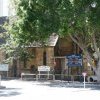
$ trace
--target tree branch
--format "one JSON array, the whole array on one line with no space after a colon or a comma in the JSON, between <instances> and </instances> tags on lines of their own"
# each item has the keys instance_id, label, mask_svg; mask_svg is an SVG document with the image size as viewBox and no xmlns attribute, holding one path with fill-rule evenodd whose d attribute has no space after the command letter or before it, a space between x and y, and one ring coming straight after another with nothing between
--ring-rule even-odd
<instances>
[{"instance_id":1,"label":"tree branch","mask_svg":"<svg viewBox=\"0 0 100 100\"><path fill-rule=\"evenodd\" d=\"M95 34L92 35L93 41L93 45L96 52L99 58L100 58L100 51L98 49L96 41Z\"/></svg>"},{"instance_id":2,"label":"tree branch","mask_svg":"<svg viewBox=\"0 0 100 100\"><path fill-rule=\"evenodd\" d=\"M84 46L83 45L79 43L80 42L76 40L78 39L75 39L70 33L69 35L70 37L74 42L75 43L84 51Z\"/></svg>"}]
</instances>

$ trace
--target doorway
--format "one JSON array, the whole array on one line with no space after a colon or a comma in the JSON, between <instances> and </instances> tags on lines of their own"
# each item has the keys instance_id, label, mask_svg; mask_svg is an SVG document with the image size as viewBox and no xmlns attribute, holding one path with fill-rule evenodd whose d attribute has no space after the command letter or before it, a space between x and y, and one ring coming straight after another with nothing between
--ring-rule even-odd
<instances>
[{"instance_id":1,"label":"doorway","mask_svg":"<svg viewBox=\"0 0 100 100\"><path fill-rule=\"evenodd\" d=\"M54 57L55 66L54 67L55 78L57 79L61 79L63 77L63 73L66 67L66 57Z\"/></svg>"}]
</instances>

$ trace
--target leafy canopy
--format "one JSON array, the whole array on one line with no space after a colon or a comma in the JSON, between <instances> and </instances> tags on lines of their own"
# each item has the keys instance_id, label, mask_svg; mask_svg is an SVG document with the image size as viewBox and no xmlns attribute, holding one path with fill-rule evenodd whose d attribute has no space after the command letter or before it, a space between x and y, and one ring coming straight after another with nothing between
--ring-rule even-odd
<instances>
[{"instance_id":1,"label":"leafy canopy","mask_svg":"<svg viewBox=\"0 0 100 100\"><path fill-rule=\"evenodd\" d=\"M18 37L19 42L24 44L31 43L35 40L36 41L44 41L53 33L64 33L68 32L69 23L70 23L72 18L71 17L73 14L72 4L71 4L70 0L15 0L16 6L16 14L18 18L14 24L13 25L11 29L11 34L12 32L17 39Z\"/></svg>"},{"instance_id":2,"label":"leafy canopy","mask_svg":"<svg viewBox=\"0 0 100 100\"><path fill-rule=\"evenodd\" d=\"M83 49L87 49L88 46L93 45L93 35L95 35L97 46L100 46L100 42L99 38L100 34L100 13L99 15L100 9L100 0L14 0L15 6L16 16L16 20L10 21L11 23L9 29L8 27L8 32L10 35L10 39L13 39L11 40L17 43L15 44L19 47L27 45L35 41L41 41L44 43L52 33L56 33L60 35L61 36L71 35L77 42L76 43Z\"/></svg>"}]
</instances>

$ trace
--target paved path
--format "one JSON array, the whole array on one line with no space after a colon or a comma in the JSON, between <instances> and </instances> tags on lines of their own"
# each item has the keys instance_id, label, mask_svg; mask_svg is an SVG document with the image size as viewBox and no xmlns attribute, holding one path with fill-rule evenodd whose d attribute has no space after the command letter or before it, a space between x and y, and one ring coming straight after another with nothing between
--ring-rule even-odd
<instances>
[{"instance_id":1,"label":"paved path","mask_svg":"<svg viewBox=\"0 0 100 100\"><path fill-rule=\"evenodd\" d=\"M89 84L88 86L88 83L85 89L83 87L83 83L79 84L81 83L70 83L58 81L53 82L47 81L49 82L43 82L29 81L13 80L5 80L7 81L2 81L1 84L7 88L3 89L0 89L0 100L89 100L87 99L94 100L100 100L100 86L99 84L95 85Z\"/></svg>"}]
</instances>

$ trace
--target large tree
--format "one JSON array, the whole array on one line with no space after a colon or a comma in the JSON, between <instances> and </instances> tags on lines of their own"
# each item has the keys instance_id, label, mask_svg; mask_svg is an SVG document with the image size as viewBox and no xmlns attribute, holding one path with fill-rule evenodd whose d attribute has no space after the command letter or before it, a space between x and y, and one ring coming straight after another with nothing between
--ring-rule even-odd
<instances>
[{"instance_id":1,"label":"large tree","mask_svg":"<svg viewBox=\"0 0 100 100\"><path fill-rule=\"evenodd\" d=\"M11 35L16 41L19 45L30 45L32 42L37 41L44 43L45 43L48 38L52 33L56 33L60 35L60 36L64 36L64 37L69 35L74 42L82 49L84 55L86 56L87 60L91 65L97 76L100 76L100 70L99 72L100 66L100 50L99 52L100 44L100 39L99 41L100 33L100 14L99 16L100 8L100 1L98 0L14 0L17 19L12 25L11 23L11 30L9 31ZM96 59L98 63L97 65L97 69L94 68L93 63L93 55L94 51L97 56L97 59ZM100 81L100 78L98 78L99 79Z\"/></svg>"},{"instance_id":2,"label":"large tree","mask_svg":"<svg viewBox=\"0 0 100 100\"><path fill-rule=\"evenodd\" d=\"M58 33L68 31L68 22L70 17L72 13L72 12L69 11L72 10L70 1L68 0L38 0L14 0L14 1L12 0L11 5L13 2L13 4L15 8L16 16L8 18L10 19L9 24L8 31L7 31L10 36L10 43L9 45L10 47L12 42L13 45L13 42L15 43L12 47L14 46L14 48L16 45L16 50L15 47L13 54L15 55L15 53L17 58L18 52L15 51L18 50L23 47L24 48L27 44L27 46L31 45L34 41L39 42L44 46L47 41L49 36L53 33ZM67 22L65 23L63 25L63 22ZM68 17L65 16L67 15ZM65 17L67 18L64 18Z\"/></svg>"},{"instance_id":3,"label":"large tree","mask_svg":"<svg viewBox=\"0 0 100 100\"><path fill-rule=\"evenodd\" d=\"M100 7L99 9L100 3L100 1L98 0L81 0L80 2L77 0L73 0L74 12L74 22L72 26L71 24L71 31L70 33L72 34L69 34L73 41L79 45L79 46L83 51L83 52L85 55L87 59L88 63L90 63L91 66L93 70L97 76L98 77L98 81L100 81L100 49L99 51L100 47L100 21L99 16L100 18L99 12L100 14ZM96 68L94 67L93 60L95 59L97 61ZM95 54L96 56L93 55Z\"/></svg>"}]
</instances>

